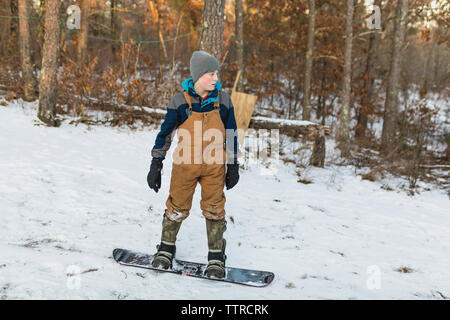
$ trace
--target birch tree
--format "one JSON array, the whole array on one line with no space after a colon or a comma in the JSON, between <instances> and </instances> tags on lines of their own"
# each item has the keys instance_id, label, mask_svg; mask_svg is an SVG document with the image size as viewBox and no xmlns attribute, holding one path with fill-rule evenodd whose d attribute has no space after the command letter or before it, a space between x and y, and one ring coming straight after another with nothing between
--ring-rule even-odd
<instances>
[{"instance_id":1,"label":"birch tree","mask_svg":"<svg viewBox=\"0 0 450 320\"><path fill-rule=\"evenodd\" d=\"M311 114L311 107L310 102L312 70L314 49L315 23L315 0L308 0L309 7L308 22L307 47L305 63L304 79L303 92L303 105L302 116L303 120L310 120Z\"/></svg>"},{"instance_id":2,"label":"birch tree","mask_svg":"<svg viewBox=\"0 0 450 320\"><path fill-rule=\"evenodd\" d=\"M349 117L350 109L351 93L352 53L353 27L352 28L354 8L354 0L346 0L346 19L345 38L344 59L343 82L342 86L341 103L342 103L340 115L339 140L339 147L341 151L341 155L346 158L350 153L350 146Z\"/></svg>"}]
</instances>

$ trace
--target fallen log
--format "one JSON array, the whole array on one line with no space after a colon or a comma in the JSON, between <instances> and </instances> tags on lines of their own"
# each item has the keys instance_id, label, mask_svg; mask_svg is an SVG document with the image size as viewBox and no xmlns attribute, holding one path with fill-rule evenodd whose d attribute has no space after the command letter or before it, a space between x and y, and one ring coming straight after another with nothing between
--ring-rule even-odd
<instances>
[{"instance_id":1,"label":"fallen log","mask_svg":"<svg viewBox=\"0 0 450 320\"><path fill-rule=\"evenodd\" d=\"M309 140L314 141L312 153L310 160L310 165L320 167L324 167L325 153L325 136L330 134L331 130L329 127L308 121L277 119L270 118L259 116L251 117L249 128L257 129L265 129L269 130L274 129L278 129L280 134L284 134L288 136L295 137L304 136ZM160 120L164 119L166 111L165 109L158 109L146 107L135 107L134 108L142 110L149 113L153 117Z\"/></svg>"},{"instance_id":2,"label":"fallen log","mask_svg":"<svg viewBox=\"0 0 450 320\"><path fill-rule=\"evenodd\" d=\"M308 140L314 141L312 153L310 160L310 165L320 167L324 167L325 153L325 135L329 135L331 131L330 127L308 121L300 120L277 119L260 116L255 116L250 119L249 128L257 129L265 129L269 130L274 129L278 129L280 134L284 134L288 136L295 137L304 136ZM166 109L153 108L141 106L130 106L123 104L115 104L116 107L120 108L124 108L128 110L138 110L147 114L154 119L163 120L166 114ZM89 100L97 102L99 99L91 98Z\"/></svg>"},{"instance_id":3,"label":"fallen log","mask_svg":"<svg viewBox=\"0 0 450 320\"><path fill-rule=\"evenodd\" d=\"M293 137L306 136L312 140L318 132L323 129L323 135L330 135L330 128L326 126L308 121L301 120L297 120L277 119L259 116L251 118L249 127L256 129L278 129L282 135L283 134Z\"/></svg>"},{"instance_id":4,"label":"fallen log","mask_svg":"<svg viewBox=\"0 0 450 320\"><path fill-rule=\"evenodd\" d=\"M278 129L281 134L293 137L305 136L309 140L314 141L312 153L310 160L310 165L320 167L324 167L325 153L325 135L329 135L332 130L328 127L308 121L298 120L275 119L259 116L251 117L249 127L255 129L265 129L269 130L274 129Z\"/></svg>"}]
</instances>

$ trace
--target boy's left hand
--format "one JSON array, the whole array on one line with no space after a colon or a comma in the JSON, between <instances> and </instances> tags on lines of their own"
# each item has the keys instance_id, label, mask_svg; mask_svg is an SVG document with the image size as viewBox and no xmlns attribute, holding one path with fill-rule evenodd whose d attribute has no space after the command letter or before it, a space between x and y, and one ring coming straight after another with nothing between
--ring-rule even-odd
<instances>
[{"instance_id":1,"label":"boy's left hand","mask_svg":"<svg viewBox=\"0 0 450 320\"><path fill-rule=\"evenodd\" d=\"M153 158L151 163L150 170L147 176L147 180L149 187L155 191L156 192L158 192L161 186L161 173L163 166L162 161L156 158Z\"/></svg>"},{"instance_id":2,"label":"boy's left hand","mask_svg":"<svg viewBox=\"0 0 450 320\"><path fill-rule=\"evenodd\" d=\"M232 188L238 183L239 179L239 165L238 163L234 163L232 164L227 164L227 169L225 181L227 190L231 189Z\"/></svg>"}]
</instances>

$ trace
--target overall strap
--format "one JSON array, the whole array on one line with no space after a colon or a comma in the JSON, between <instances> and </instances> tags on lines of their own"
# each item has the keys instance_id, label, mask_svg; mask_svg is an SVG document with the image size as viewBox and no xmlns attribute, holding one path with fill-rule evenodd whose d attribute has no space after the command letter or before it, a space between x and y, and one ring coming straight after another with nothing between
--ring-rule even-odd
<instances>
[{"instance_id":1,"label":"overall strap","mask_svg":"<svg viewBox=\"0 0 450 320\"><path fill-rule=\"evenodd\" d=\"M183 91L184 96L189 106L189 112L187 112L188 117L189 116L192 110L192 105L190 96L187 91ZM218 99L215 103L214 101L214 108L217 109L220 107L220 99L218 94Z\"/></svg>"},{"instance_id":2,"label":"overall strap","mask_svg":"<svg viewBox=\"0 0 450 320\"><path fill-rule=\"evenodd\" d=\"M189 106L189 113L187 115L189 116L192 110L191 98L190 97L188 93L189 92L183 91L184 96Z\"/></svg>"},{"instance_id":3,"label":"overall strap","mask_svg":"<svg viewBox=\"0 0 450 320\"><path fill-rule=\"evenodd\" d=\"M214 104L214 108L219 108L220 106L220 93L218 93L218 99Z\"/></svg>"}]
</instances>

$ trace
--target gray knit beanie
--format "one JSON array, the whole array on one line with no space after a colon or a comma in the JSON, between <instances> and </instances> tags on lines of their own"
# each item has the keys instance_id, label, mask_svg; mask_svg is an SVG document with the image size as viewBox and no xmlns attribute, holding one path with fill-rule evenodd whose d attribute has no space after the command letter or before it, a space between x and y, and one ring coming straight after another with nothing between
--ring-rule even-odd
<instances>
[{"instance_id":1,"label":"gray knit beanie","mask_svg":"<svg viewBox=\"0 0 450 320\"><path fill-rule=\"evenodd\" d=\"M220 69L219 63L215 57L204 51L195 51L192 56L190 60L190 72L194 83L204 74L208 72L213 72Z\"/></svg>"}]
</instances>

